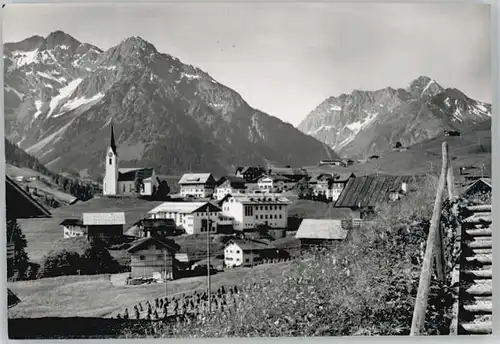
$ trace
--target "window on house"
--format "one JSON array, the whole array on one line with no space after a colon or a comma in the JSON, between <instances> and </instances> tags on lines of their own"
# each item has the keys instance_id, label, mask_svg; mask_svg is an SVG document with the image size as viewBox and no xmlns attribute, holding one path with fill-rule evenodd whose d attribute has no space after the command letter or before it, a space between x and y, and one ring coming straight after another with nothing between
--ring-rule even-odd
<instances>
[{"instance_id":1,"label":"window on house","mask_svg":"<svg viewBox=\"0 0 500 344\"><path fill-rule=\"evenodd\" d=\"M109 158L109 165L112 165L112 160L113 159Z\"/></svg>"},{"instance_id":2,"label":"window on house","mask_svg":"<svg viewBox=\"0 0 500 344\"><path fill-rule=\"evenodd\" d=\"M279 218L282 219L282 214L279 214Z\"/></svg>"},{"instance_id":3,"label":"window on house","mask_svg":"<svg viewBox=\"0 0 500 344\"><path fill-rule=\"evenodd\" d=\"M122 188L123 190L124 193L126 191L126 187L124 183Z\"/></svg>"},{"instance_id":4,"label":"window on house","mask_svg":"<svg viewBox=\"0 0 500 344\"><path fill-rule=\"evenodd\" d=\"M145 256L144 255L140 255L139 259L140 257L140 260L145 260Z\"/></svg>"},{"instance_id":5,"label":"window on house","mask_svg":"<svg viewBox=\"0 0 500 344\"><path fill-rule=\"evenodd\" d=\"M236 258L236 261L239 262L241 260L238 258Z\"/></svg>"},{"instance_id":6,"label":"window on house","mask_svg":"<svg viewBox=\"0 0 500 344\"><path fill-rule=\"evenodd\" d=\"M260 218L261 219L263 219L263 215L261 213Z\"/></svg>"},{"instance_id":7,"label":"window on house","mask_svg":"<svg viewBox=\"0 0 500 344\"><path fill-rule=\"evenodd\" d=\"M268 215L266 213L265 218L266 219L268 219Z\"/></svg>"},{"instance_id":8,"label":"window on house","mask_svg":"<svg viewBox=\"0 0 500 344\"><path fill-rule=\"evenodd\" d=\"M246 260L245 258L245 262L249 262L249 261L248 257Z\"/></svg>"},{"instance_id":9,"label":"window on house","mask_svg":"<svg viewBox=\"0 0 500 344\"><path fill-rule=\"evenodd\" d=\"M240 252L240 250L238 250L237 249L236 254L239 254Z\"/></svg>"}]
</instances>

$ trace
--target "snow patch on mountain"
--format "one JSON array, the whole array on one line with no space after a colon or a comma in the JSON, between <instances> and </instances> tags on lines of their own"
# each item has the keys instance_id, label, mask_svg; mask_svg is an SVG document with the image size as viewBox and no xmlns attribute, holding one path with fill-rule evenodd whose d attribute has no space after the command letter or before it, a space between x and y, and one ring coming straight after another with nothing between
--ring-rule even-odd
<instances>
[{"instance_id":1,"label":"snow patch on mountain","mask_svg":"<svg viewBox=\"0 0 500 344\"><path fill-rule=\"evenodd\" d=\"M335 126L331 125L322 125L316 129L312 131L307 132L308 135L316 134L322 131L326 130L335 129Z\"/></svg>"},{"instance_id":2,"label":"snow patch on mountain","mask_svg":"<svg viewBox=\"0 0 500 344\"><path fill-rule=\"evenodd\" d=\"M428 88L434 83L435 83L435 80L431 79L424 88L421 93L422 96Z\"/></svg>"},{"instance_id":3,"label":"snow patch on mountain","mask_svg":"<svg viewBox=\"0 0 500 344\"><path fill-rule=\"evenodd\" d=\"M12 54L15 64L16 68L19 68L25 65L28 65L33 63L36 62L36 58L38 51L38 49L36 49L32 51L14 51Z\"/></svg>"},{"instance_id":4,"label":"snow patch on mountain","mask_svg":"<svg viewBox=\"0 0 500 344\"><path fill-rule=\"evenodd\" d=\"M51 99L49 106L49 114L48 112L47 117L48 119L61 101L67 99L75 90L81 82L82 80L81 78L77 78L69 83L68 85L60 89L59 94Z\"/></svg>"},{"instance_id":5,"label":"snow patch on mountain","mask_svg":"<svg viewBox=\"0 0 500 344\"><path fill-rule=\"evenodd\" d=\"M378 114L379 113L371 113L365 110L365 112L368 116L361 120L346 125L347 128L357 135L360 131L371 124L376 118Z\"/></svg>"},{"instance_id":6,"label":"snow patch on mountain","mask_svg":"<svg viewBox=\"0 0 500 344\"><path fill-rule=\"evenodd\" d=\"M67 81L66 78L62 77L54 77L53 75L49 75L49 74L43 72L37 71L36 74L47 79L53 80L61 84Z\"/></svg>"},{"instance_id":7,"label":"snow patch on mountain","mask_svg":"<svg viewBox=\"0 0 500 344\"><path fill-rule=\"evenodd\" d=\"M87 104L92 103L99 100L104 97L104 93L99 93L90 98L81 97L73 99L64 104L64 106L63 106L58 114L53 116L55 118L60 116L64 114L65 112L73 110L83 105Z\"/></svg>"},{"instance_id":8,"label":"snow patch on mountain","mask_svg":"<svg viewBox=\"0 0 500 344\"><path fill-rule=\"evenodd\" d=\"M182 72L181 74L181 78L185 78L189 80L198 79L200 78L200 76L195 74L189 74Z\"/></svg>"}]
</instances>

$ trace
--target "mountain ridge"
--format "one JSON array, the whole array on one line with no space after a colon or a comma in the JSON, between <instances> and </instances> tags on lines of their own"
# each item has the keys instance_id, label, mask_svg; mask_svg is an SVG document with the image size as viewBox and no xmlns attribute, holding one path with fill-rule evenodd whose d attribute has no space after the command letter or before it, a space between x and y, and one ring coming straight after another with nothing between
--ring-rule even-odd
<instances>
[{"instance_id":1,"label":"mountain ridge","mask_svg":"<svg viewBox=\"0 0 500 344\"><path fill-rule=\"evenodd\" d=\"M362 159L374 154L383 154L390 151L398 141L407 147L414 144L442 134L445 129L458 131L491 118L491 105L471 99L458 89L442 87L436 80L426 76L420 76L409 83L406 88L396 88L388 87L373 91L355 90L350 94L344 93L337 97L329 97L308 114L298 126L299 130L314 137L327 144L341 155L348 157Z\"/></svg>"},{"instance_id":2,"label":"mountain ridge","mask_svg":"<svg viewBox=\"0 0 500 344\"><path fill-rule=\"evenodd\" d=\"M203 70L183 63L171 55L158 52L154 45L139 37L129 37L104 52L94 45L80 42L63 32L50 33L43 41L34 36L17 43L6 43L4 53L6 64L6 133L11 140L56 171L67 166L92 176L102 176L105 150L109 141L108 127L112 120L116 131L118 148L123 164L147 164L158 169L162 173L176 173L187 170L210 170L222 174L242 164L277 165L303 165L338 156L331 148L315 139L302 133L291 125L251 107L236 91L219 83Z\"/></svg>"}]
</instances>

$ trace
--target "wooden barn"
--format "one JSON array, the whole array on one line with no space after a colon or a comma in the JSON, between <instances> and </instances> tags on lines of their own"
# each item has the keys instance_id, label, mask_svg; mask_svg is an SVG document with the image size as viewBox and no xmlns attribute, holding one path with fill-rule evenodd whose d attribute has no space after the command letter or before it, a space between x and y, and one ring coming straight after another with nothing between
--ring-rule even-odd
<instances>
[{"instance_id":1,"label":"wooden barn","mask_svg":"<svg viewBox=\"0 0 500 344\"><path fill-rule=\"evenodd\" d=\"M300 240L300 245L301 249L305 249L316 246L326 246L339 241L345 240L350 229L352 229L353 224L352 220L344 219L346 220L334 219L304 219L301 224L297 232L295 237Z\"/></svg>"},{"instance_id":2,"label":"wooden barn","mask_svg":"<svg viewBox=\"0 0 500 344\"><path fill-rule=\"evenodd\" d=\"M362 220L366 218L377 205L395 200L394 196L397 191L398 195L397 199L402 198L405 194L418 188L420 184L425 182L427 176L404 176L382 175L371 175L352 178L349 180L335 203L334 207L341 208L350 208L353 212L354 217Z\"/></svg>"},{"instance_id":3,"label":"wooden barn","mask_svg":"<svg viewBox=\"0 0 500 344\"><path fill-rule=\"evenodd\" d=\"M167 275L167 279L176 279L178 272L178 268L176 264L175 255L179 250L180 247L174 241L170 239L159 237L147 237L138 240L127 250L131 257L131 278L134 279L142 278L146 279L155 278L155 276L159 274L163 280Z\"/></svg>"},{"instance_id":4,"label":"wooden barn","mask_svg":"<svg viewBox=\"0 0 500 344\"><path fill-rule=\"evenodd\" d=\"M119 240L123 235L123 227L125 224L125 212L110 212L108 213L83 213L83 224L87 229L87 233L88 239L99 238L109 242Z\"/></svg>"}]
</instances>

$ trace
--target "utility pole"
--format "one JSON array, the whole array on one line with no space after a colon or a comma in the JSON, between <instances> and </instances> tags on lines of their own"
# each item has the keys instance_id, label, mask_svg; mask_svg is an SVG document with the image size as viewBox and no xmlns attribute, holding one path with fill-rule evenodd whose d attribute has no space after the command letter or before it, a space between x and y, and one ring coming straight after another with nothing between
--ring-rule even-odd
<instances>
[{"instance_id":1,"label":"utility pole","mask_svg":"<svg viewBox=\"0 0 500 344\"><path fill-rule=\"evenodd\" d=\"M164 275L165 291L165 298L169 297L168 296L167 289L167 253L166 255L167 251L168 250L164 249L164 257L165 271Z\"/></svg>"},{"instance_id":2,"label":"utility pole","mask_svg":"<svg viewBox=\"0 0 500 344\"><path fill-rule=\"evenodd\" d=\"M211 312L211 291L210 260L210 203L207 203L207 220L206 224L207 238L207 285L208 305L208 309L209 315Z\"/></svg>"}]
</instances>

